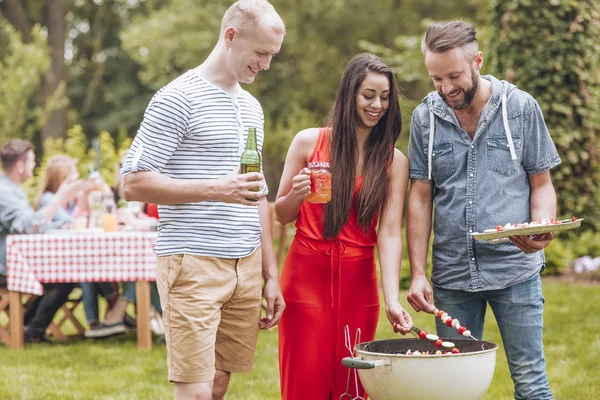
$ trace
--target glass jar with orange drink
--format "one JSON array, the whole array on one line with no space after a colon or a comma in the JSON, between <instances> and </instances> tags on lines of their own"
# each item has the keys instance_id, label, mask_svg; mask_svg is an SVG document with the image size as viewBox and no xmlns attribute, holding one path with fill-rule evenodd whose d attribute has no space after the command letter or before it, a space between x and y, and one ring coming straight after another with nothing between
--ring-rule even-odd
<instances>
[{"instance_id":1,"label":"glass jar with orange drink","mask_svg":"<svg viewBox=\"0 0 600 400\"><path fill-rule=\"evenodd\" d=\"M105 193L103 196L102 207L103 205L103 214L101 218L102 227L105 232L113 232L117 231L118 227L118 222L116 212L116 205L111 193Z\"/></svg>"},{"instance_id":2,"label":"glass jar with orange drink","mask_svg":"<svg viewBox=\"0 0 600 400\"><path fill-rule=\"evenodd\" d=\"M331 199L331 175L329 162L309 162L308 167L310 170L311 188L311 193L307 199L309 202L316 203L328 203Z\"/></svg>"}]
</instances>

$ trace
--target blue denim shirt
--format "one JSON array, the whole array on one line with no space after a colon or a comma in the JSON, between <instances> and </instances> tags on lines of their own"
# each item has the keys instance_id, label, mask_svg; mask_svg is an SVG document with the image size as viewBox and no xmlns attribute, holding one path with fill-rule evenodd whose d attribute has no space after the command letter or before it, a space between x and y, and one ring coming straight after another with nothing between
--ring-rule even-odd
<instances>
[{"instance_id":1,"label":"blue denim shirt","mask_svg":"<svg viewBox=\"0 0 600 400\"><path fill-rule=\"evenodd\" d=\"M540 107L533 97L511 84L488 75L483 77L492 82L492 95L482 113L473 139L461 128L453 110L445 104L437 92L430 93L414 111L412 115L409 151L410 179L429 180L428 161L431 117L435 121L431 169L432 198L434 207L433 215L432 284L447 289L476 291L501 289L529 279L543 268L545 261L543 251L527 255L511 243L492 244L471 238L470 233L492 228L498 224L530 222L530 189L528 177L548 170L560 163L560 158L548 132ZM502 109L503 93L507 97L506 118L510 134L506 133ZM511 146L515 156L511 158ZM512 139L512 147L507 137Z\"/></svg>"},{"instance_id":2,"label":"blue denim shirt","mask_svg":"<svg viewBox=\"0 0 600 400\"><path fill-rule=\"evenodd\" d=\"M2 191L2 196L0 196L0 274L6 275L6 237L9 234L24 233L32 233L37 229L46 224L46 220L40 213L33 210L23 189L8 178L4 174L0 174L0 187Z\"/></svg>"}]
</instances>

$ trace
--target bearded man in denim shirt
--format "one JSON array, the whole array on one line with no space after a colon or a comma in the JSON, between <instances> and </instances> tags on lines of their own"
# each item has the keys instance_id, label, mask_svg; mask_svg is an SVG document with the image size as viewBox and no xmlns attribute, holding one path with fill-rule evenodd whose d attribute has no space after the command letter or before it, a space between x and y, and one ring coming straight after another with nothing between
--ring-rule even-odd
<instances>
[{"instance_id":1,"label":"bearded man in denim shirt","mask_svg":"<svg viewBox=\"0 0 600 400\"><path fill-rule=\"evenodd\" d=\"M510 242L494 244L473 239L470 234L502 224L554 218L556 213L556 197L549 170L561 162L545 124L539 105L533 97L507 82L479 74L483 61L473 25L460 21L432 24L428 29L422 43L426 66L436 89L425 98L412 114L409 154L411 186L408 204L407 234L412 277L408 300L416 311L433 312L434 306L443 310L469 329L476 338L482 337L487 303L492 308L502 336L517 399L551 399L546 370L542 338L543 298L540 277L545 262L543 250L553 238L552 234L510 237ZM434 232L431 280L434 290L426 277L426 264L432 221ZM437 332L442 337L460 337L457 331L436 318Z\"/></svg>"}]
</instances>

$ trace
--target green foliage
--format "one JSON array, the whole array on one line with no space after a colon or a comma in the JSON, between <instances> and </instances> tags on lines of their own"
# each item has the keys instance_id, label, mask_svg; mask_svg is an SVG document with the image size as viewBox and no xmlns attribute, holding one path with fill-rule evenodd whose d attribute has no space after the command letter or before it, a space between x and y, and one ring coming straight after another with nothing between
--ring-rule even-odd
<instances>
[{"instance_id":1,"label":"green foliage","mask_svg":"<svg viewBox=\"0 0 600 400\"><path fill-rule=\"evenodd\" d=\"M32 32L32 42L24 44L20 36L10 24L0 15L0 83L0 134L0 142L4 142L9 139L18 137L31 138L34 131L40 128L45 116L40 107L32 105L32 98L39 88L42 73L49 67L49 55L46 42L42 37L40 26L35 26Z\"/></svg>"},{"instance_id":2,"label":"green foliage","mask_svg":"<svg viewBox=\"0 0 600 400\"><path fill-rule=\"evenodd\" d=\"M149 10L148 15L136 15L131 23L121 32L122 48L137 62L143 66L140 76L141 80L153 88L158 89L183 72L198 65L207 55L217 41L221 20L214 16L222 16L230 2L207 0L174 0L165 3L163 7Z\"/></svg>"},{"instance_id":3,"label":"green foliage","mask_svg":"<svg viewBox=\"0 0 600 400\"><path fill-rule=\"evenodd\" d=\"M116 172L118 170L119 158L118 150L115 147L115 142L110 133L104 131L99 134L99 153L95 148L90 148L87 155L92 159L96 160L96 168L100 170L100 173L106 183L112 187L114 184Z\"/></svg>"},{"instance_id":4,"label":"green foliage","mask_svg":"<svg viewBox=\"0 0 600 400\"><path fill-rule=\"evenodd\" d=\"M66 154L71 157L78 160L77 168L81 176L87 176L89 173L88 165L92 161L87 153L87 141L85 133L80 125L76 125L67 131L67 138L65 141L64 149Z\"/></svg>"},{"instance_id":5,"label":"green foliage","mask_svg":"<svg viewBox=\"0 0 600 400\"><path fill-rule=\"evenodd\" d=\"M599 257L600 255L600 232L587 231L576 237L570 238L569 242L569 246L575 258L584 257L582 256Z\"/></svg>"},{"instance_id":6,"label":"green foliage","mask_svg":"<svg viewBox=\"0 0 600 400\"><path fill-rule=\"evenodd\" d=\"M67 92L70 102L70 110L69 119L71 124L80 124L90 138L95 137L103 130L114 132L124 130L133 135L139 125L144 110L154 91L140 82L138 75L140 67L123 49L119 36L124 26L128 25L133 15L143 18L150 1L103 0L105 1L75 1L69 8L73 22L69 35L72 42L72 60L70 60Z\"/></svg>"},{"instance_id":7,"label":"green foliage","mask_svg":"<svg viewBox=\"0 0 600 400\"><path fill-rule=\"evenodd\" d=\"M574 259L574 255L568 240L557 238L555 238L544 250L546 261L546 268L544 272L545 275L559 275L565 272Z\"/></svg>"},{"instance_id":8,"label":"green foliage","mask_svg":"<svg viewBox=\"0 0 600 400\"><path fill-rule=\"evenodd\" d=\"M92 141L93 145L89 147L86 135L81 126L76 125L67 131L67 138L49 138L44 143L44 154L34 172L34 176L25 183L23 187L32 203L37 194L42 174L49 158L58 154L65 154L78 160L77 167L80 177L87 178L91 171L90 169L98 170L105 181L110 187L116 183L119 167L119 162L121 157L131 144L131 138L126 137L117 142L110 133L105 131L101 132L97 140ZM97 143L96 148L93 146Z\"/></svg>"},{"instance_id":9,"label":"green foliage","mask_svg":"<svg viewBox=\"0 0 600 400\"><path fill-rule=\"evenodd\" d=\"M270 201L274 201L284 166L285 158L290 144L293 138L299 129L319 126L319 118L307 112L301 112L292 115L288 118L275 121L268 119L265 122L265 139L262 152L263 160L263 168L266 180L269 186L269 193L268 197Z\"/></svg>"},{"instance_id":10,"label":"green foliage","mask_svg":"<svg viewBox=\"0 0 600 400\"><path fill-rule=\"evenodd\" d=\"M585 217L584 225L600 231L600 168L598 134L600 130L600 21L600 2L594 0L545 2L526 0L514 0L506 1L492 0L489 16L491 34L488 46L493 72L512 81L535 97L544 111L547 124L563 161L553 172L559 203L559 214L572 214Z\"/></svg>"},{"instance_id":11,"label":"green foliage","mask_svg":"<svg viewBox=\"0 0 600 400\"><path fill-rule=\"evenodd\" d=\"M600 257L600 232L596 232L589 230L576 235L566 236L566 235L555 238L544 250L546 259L546 269L544 273L547 275L557 275L565 273L571 265L575 259L586 256L595 257Z\"/></svg>"}]
</instances>

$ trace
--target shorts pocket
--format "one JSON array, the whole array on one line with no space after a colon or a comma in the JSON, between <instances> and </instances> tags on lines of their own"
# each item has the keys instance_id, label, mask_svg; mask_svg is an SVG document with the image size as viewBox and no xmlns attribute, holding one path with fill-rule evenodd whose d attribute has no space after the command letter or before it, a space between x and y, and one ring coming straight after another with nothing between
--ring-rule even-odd
<instances>
[{"instance_id":1,"label":"shorts pocket","mask_svg":"<svg viewBox=\"0 0 600 400\"><path fill-rule=\"evenodd\" d=\"M513 138L513 142L517 156L517 160L512 160L511 157L509 144L507 139L504 135L500 137L488 137L487 142L488 168L492 171L508 176L512 175L517 171L519 163L519 154L521 145L521 141L517 138Z\"/></svg>"},{"instance_id":2,"label":"shorts pocket","mask_svg":"<svg viewBox=\"0 0 600 400\"><path fill-rule=\"evenodd\" d=\"M445 142L443 143L434 143L432 155L432 178L437 181L441 181L454 174L456 170L454 157L453 146L452 142ZM427 157L428 148L424 146L424 152Z\"/></svg>"},{"instance_id":3,"label":"shorts pocket","mask_svg":"<svg viewBox=\"0 0 600 400\"><path fill-rule=\"evenodd\" d=\"M185 271L184 270L184 266L185 254L177 254L169 256L168 268L167 283L168 291L171 292L173 288L177 285Z\"/></svg>"}]
</instances>

